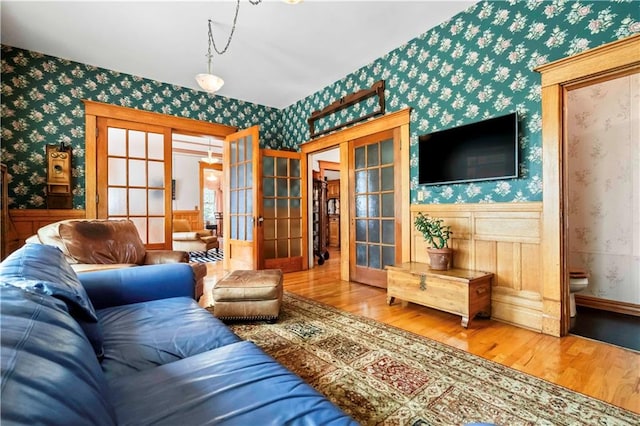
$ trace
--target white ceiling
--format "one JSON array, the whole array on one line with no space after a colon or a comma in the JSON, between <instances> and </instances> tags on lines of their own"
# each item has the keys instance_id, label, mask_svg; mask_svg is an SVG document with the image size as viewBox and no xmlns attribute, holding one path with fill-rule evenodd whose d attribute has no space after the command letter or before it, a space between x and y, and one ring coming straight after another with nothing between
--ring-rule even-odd
<instances>
[{"instance_id":1,"label":"white ceiling","mask_svg":"<svg viewBox=\"0 0 640 426\"><path fill-rule=\"evenodd\" d=\"M176 152L180 152L185 155L204 157L208 155L208 151L211 150L212 154L215 158L221 158L223 151L223 140L215 137L205 137L172 133L172 149Z\"/></svg>"},{"instance_id":2,"label":"white ceiling","mask_svg":"<svg viewBox=\"0 0 640 426\"><path fill-rule=\"evenodd\" d=\"M229 51L222 56L214 56L213 71L225 79L225 84L218 94L271 107L284 108L342 78L439 24L475 3L471 1L333 1L306 0L299 5L289 5L279 0L266 1L254 7L248 0L241 0L238 22ZM213 1L17 1L3 0L0 4L1 22L0 41L5 44L168 83L196 89L195 74L206 72L207 20L214 20L214 37L218 46L223 47L231 27L236 1Z\"/></svg>"}]
</instances>

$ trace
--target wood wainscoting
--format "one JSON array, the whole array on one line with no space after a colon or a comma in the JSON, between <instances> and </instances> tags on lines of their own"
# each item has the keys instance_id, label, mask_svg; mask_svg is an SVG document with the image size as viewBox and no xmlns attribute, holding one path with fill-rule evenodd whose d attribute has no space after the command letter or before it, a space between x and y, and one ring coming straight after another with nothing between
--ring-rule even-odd
<instances>
[{"instance_id":1,"label":"wood wainscoting","mask_svg":"<svg viewBox=\"0 0 640 426\"><path fill-rule=\"evenodd\" d=\"M411 205L411 223L418 212L427 213L431 216L444 219L445 224L451 225L453 233L450 245L454 250L453 265L457 268L476 270L495 273L492 289L492 318L522 327L549 334L556 334L544 329L543 319L545 314L543 293L541 243L541 225L542 203L485 203L481 204L445 204ZM411 261L429 263L426 251L427 245L420 234L411 226Z\"/></svg>"},{"instance_id":2,"label":"wood wainscoting","mask_svg":"<svg viewBox=\"0 0 640 426\"><path fill-rule=\"evenodd\" d=\"M17 236L17 243L11 246L11 252L17 249L25 244L25 240L36 233L38 229L46 225L63 220L72 219L86 219L86 211L79 209L11 209L9 213L13 222ZM187 219L194 230L204 228L199 210L178 210L173 212L173 217L177 219Z\"/></svg>"},{"instance_id":3,"label":"wood wainscoting","mask_svg":"<svg viewBox=\"0 0 640 426\"><path fill-rule=\"evenodd\" d=\"M205 228L200 210L174 210L172 214L173 219L183 219L188 221L190 226L190 230L201 230Z\"/></svg>"},{"instance_id":4,"label":"wood wainscoting","mask_svg":"<svg viewBox=\"0 0 640 426\"><path fill-rule=\"evenodd\" d=\"M11 209L9 213L13 222L17 236L18 242L15 250L25 244L25 240L36 233L38 229L46 225L63 220L72 219L82 219L86 218L86 214L85 210L75 209Z\"/></svg>"}]
</instances>

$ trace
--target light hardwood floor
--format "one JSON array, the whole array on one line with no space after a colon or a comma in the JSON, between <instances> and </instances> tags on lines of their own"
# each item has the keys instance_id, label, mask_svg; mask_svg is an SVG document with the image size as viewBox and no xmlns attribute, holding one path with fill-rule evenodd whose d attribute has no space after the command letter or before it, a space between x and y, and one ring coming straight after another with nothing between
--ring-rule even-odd
<instances>
[{"instance_id":1,"label":"light hardwood floor","mask_svg":"<svg viewBox=\"0 0 640 426\"><path fill-rule=\"evenodd\" d=\"M573 390L599 399L640 414L640 353L576 336L558 338L523 329L492 320L475 319L466 330L460 326L460 317L412 304L403 309L398 301L391 306L386 305L386 290L339 280L339 252L331 252L329 260L325 264L306 271L284 274L284 290L421 335ZM221 262L209 264L204 296L200 303L205 306L210 304L211 285L226 273L221 266Z\"/></svg>"}]
</instances>

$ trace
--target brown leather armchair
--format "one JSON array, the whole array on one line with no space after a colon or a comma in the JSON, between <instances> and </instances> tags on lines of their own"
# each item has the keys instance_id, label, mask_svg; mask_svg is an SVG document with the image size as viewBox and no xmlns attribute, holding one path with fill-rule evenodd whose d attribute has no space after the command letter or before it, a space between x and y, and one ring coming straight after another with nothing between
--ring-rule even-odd
<instances>
[{"instance_id":1,"label":"brown leather armchair","mask_svg":"<svg viewBox=\"0 0 640 426\"><path fill-rule=\"evenodd\" d=\"M182 219L173 219L173 232L172 236L173 246L174 250L183 250L187 252L202 251L208 251L215 248L217 252L219 249L219 242L217 236L213 236L211 230L202 230L192 231L188 220Z\"/></svg>"},{"instance_id":2,"label":"brown leather armchair","mask_svg":"<svg viewBox=\"0 0 640 426\"><path fill-rule=\"evenodd\" d=\"M174 250L146 250L133 221L127 220L74 219L56 222L38 229L37 233L26 240L27 243L37 243L55 246L60 249L73 269L77 272L81 272L164 263L189 263L189 256L187 252ZM203 285L203 279L206 274L206 266L202 264L192 264L196 278L196 300L202 295Z\"/></svg>"}]
</instances>

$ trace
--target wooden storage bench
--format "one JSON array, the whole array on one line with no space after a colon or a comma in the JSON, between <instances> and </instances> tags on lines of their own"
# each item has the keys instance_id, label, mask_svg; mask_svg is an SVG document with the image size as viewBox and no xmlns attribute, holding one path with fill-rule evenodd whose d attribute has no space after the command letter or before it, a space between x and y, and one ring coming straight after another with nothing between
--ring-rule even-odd
<instances>
[{"instance_id":1,"label":"wooden storage bench","mask_svg":"<svg viewBox=\"0 0 640 426\"><path fill-rule=\"evenodd\" d=\"M471 320L478 314L490 316L491 310L491 285L493 274L478 271L458 269L453 269L442 271L432 270L428 264L416 262L409 262L398 265L387 267L387 301L390 306L396 297L402 300L403 306L410 302L462 316L461 325L466 328Z\"/></svg>"}]
</instances>

